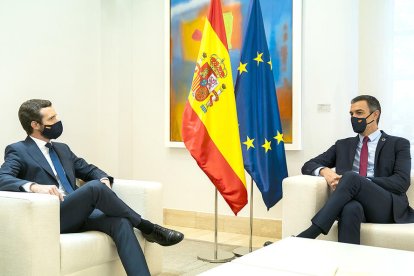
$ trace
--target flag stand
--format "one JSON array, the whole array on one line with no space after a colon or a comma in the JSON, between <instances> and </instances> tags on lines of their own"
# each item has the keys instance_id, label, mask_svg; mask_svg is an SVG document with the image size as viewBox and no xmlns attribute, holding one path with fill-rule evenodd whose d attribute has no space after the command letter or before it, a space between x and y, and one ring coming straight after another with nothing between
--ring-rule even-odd
<instances>
[{"instance_id":1,"label":"flag stand","mask_svg":"<svg viewBox=\"0 0 414 276\"><path fill-rule=\"evenodd\" d=\"M214 252L207 253L203 254L197 256L197 259L203 261L213 263L223 263L228 262L234 259L235 255L232 253L226 251L220 250L218 250L217 234L218 230L218 191L216 187L215 189L215 231L214 236L215 234L214 247Z\"/></svg>"},{"instance_id":2,"label":"flag stand","mask_svg":"<svg viewBox=\"0 0 414 276\"><path fill-rule=\"evenodd\" d=\"M240 257L252 252L252 251L258 249L252 247L252 243L253 223L253 180L251 177L251 181L250 204L250 224L249 243L249 247L239 247L233 250L233 253L238 257Z\"/></svg>"}]
</instances>

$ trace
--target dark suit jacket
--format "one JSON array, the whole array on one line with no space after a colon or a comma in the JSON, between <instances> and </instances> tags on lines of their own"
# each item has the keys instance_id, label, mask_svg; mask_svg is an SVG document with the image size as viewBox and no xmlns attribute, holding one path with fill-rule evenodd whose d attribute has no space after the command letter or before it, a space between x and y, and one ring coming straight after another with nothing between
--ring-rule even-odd
<instances>
[{"instance_id":1,"label":"dark suit jacket","mask_svg":"<svg viewBox=\"0 0 414 276\"><path fill-rule=\"evenodd\" d=\"M382 131L376 150L374 166L374 177L370 178L377 185L390 192L393 198L393 207L394 221L400 223L409 222L413 222L414 218L414 213L409 204L406 193L410 185L410 174L411 166L410 145L409 141L403 138L389 135ZM325 152L305 163L301 170L303 174L311 175L316 168L323 167L336 168L337 174L341 175L348 171L352 171L353 164L359 139L358 136L339 140Z\"/></svg>"},{"instance_id":2,"label":"dark suit jacket","mask_svg":"<svg viewBox=\"0 0 414 276\"><path fill-rule=\"evenodd\" d=\"M0 190L5 191L24 191L21 185L31 182L35 182L39 184L59 186L52 169L43 154L32 138L28 137L23 141L17 142L6 147L5 152L5 161L0 169ZM53 142L55 150L58 155L70 183L75 190L76 188L76 178L86 181L96 180L104 177L108 177L112 183L113 178L109 176L104 172L92 164L88 164L85 160L76 156L65 143Z\"/></svg>"}]
</instances>

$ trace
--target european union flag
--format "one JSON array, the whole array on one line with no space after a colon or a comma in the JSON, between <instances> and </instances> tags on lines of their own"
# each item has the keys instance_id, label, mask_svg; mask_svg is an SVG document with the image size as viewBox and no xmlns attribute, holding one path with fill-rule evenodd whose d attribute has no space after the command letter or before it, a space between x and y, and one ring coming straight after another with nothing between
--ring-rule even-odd
<instances>
[{"instance_id":1,"label":"european union flag","mask_svg":"<svg viewBox=\"0 0 414 276\"><path fill-rule=\"evenodd\" d=\"M278 70L275 65L273 69L267 44L259 0L253 0L250 9L250 16L244 40L235 88L240 137L242 143L244 164L246 170L255 182L262 194L263 199L268 209L274 206L282 197L282 180L287 177L287 169L283 135L280 119L275 86L272 70Z\"/></svg>"}]
</instances>

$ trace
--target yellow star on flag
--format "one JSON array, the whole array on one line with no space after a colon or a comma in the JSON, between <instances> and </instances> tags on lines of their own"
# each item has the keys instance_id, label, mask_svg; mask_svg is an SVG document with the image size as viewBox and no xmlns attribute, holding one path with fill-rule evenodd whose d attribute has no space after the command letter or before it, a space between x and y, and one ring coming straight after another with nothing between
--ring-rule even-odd
<instances>
[{"instance_id":1,"label":"yellow star on flag","mask_svg":"<svg viewBox=\"0 0 414 276\"><path fill-rule=\"evenodd\" d=\"M257 57L253 59L256 61L257 61L257 67L261 61L262 63L263 61L262 57L263 53L261 53L257 52Z\"/></svg>"},{"instance_id":2,"label":"yellow star on flag","mask_svg":"<svg viewBox=\"0 0 414 276\"><path fill-rule=\"evenodd\" d=\"M247 150L248 150L252 147L253 148L255 148L253 143L255 139L253 138L254 139L250 139L247 135L247 140L244 142L242 143L245 144L247 146Z\"/></svg>"},{"instance_id":3,"label":"yellow star on flag","mask_svg":"<svg viewBox=\"0 0 414 276\"><path fill-rule=\"evenodd\" d=\"M265 139L265 143L261 146L264 148L265 148L265 151L267 154L268 150L271 150L271 141L267 141L267 139Z\"/></svg>"},{"instance_id":4,"label":"yellow star on flag","mask_svg":"<svg viewBox=\"0 0 414 276\"><path fill-rule=\"evenodd\" d=\"M282 134L278 131L277 130L277 135L273 138L277 140L278 144L282 141L284 142L283 135L284 134Z\"/></svg>"},{"instance_id":5,"label":"yellow star on flag","mask_svg":"<svg viewBox=\"0 0 414 276\"><path fill-rule=\"evenodd\" d=\"M247 64L248 63L244 63L244 65L241 61L240 64L238 68L236 69L239 71L239 75L240 75L244 72L248 72L246 68Z\"/></svg>"},{"instance_id":6,"label":"yellow star on flag","mask_svg":"<svg viewBox=\"0 0 414 276\"><path fill-rule=\"evenodd\" d=\"M270 60L266 63L270 65L270 69L272 70L272 61Z\"/></svg>"}]
</instances>

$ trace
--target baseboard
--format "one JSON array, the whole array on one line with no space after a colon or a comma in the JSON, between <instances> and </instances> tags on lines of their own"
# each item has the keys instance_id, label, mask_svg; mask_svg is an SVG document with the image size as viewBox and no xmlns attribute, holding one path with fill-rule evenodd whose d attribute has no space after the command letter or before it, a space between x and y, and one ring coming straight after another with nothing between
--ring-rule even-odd
<instances>
[{"instance_id":1,"label":"baseboard","mask_svg":"<svg viewBox=\"0 0 414 276\"><path fill-rule=\"evenodd\" d=\"M214 214L170 209L164 209L164 224L208 230L214 230ZM249 235L250 231L250 219L245 217L218 215L218 232L226 232ZM282 227L281 220L260 219L254 217L253 222L253 236L273 237L277 239L281 239Z\"/></svg>"}]
</instances>

